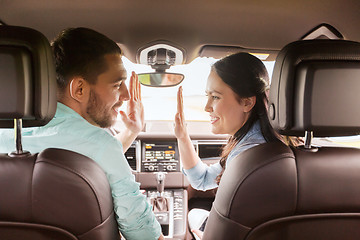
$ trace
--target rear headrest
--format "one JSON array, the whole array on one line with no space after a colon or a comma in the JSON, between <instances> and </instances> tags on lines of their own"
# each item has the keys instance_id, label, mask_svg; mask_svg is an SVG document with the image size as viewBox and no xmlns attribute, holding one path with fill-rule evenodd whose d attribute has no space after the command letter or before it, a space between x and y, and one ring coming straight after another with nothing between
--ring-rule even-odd
<instances>
[{"instance_id":1,"label":"rear headrest","mask_svg":"<svg viewBox=\"0 0 360 240\"><path fill-rule=\"evenodd\" d=\"M23 127L38 126L42 126L49 122L55 114L56 106L56 86L55 69L51 47L46 37L39 32L29 28L1 25L0 28L0 128L12 128L14 125L14 118L23 119Z\"/></svg>"},{"instance_id":2,"label":"rear headrest","mask_svg":"<svg viewBox=\"0 0 360 240\"><path fill-rule=\"evenodd\" d=\"M338 136L355 135L360 133L360 43L342 40L305 40L292 43L284 47L279 53L277 57L273 73L270 91L269 116L272 126L282 134L286 135L303 136L305 131L313 131L314 136Z\"/></svg>"}]
</instances>

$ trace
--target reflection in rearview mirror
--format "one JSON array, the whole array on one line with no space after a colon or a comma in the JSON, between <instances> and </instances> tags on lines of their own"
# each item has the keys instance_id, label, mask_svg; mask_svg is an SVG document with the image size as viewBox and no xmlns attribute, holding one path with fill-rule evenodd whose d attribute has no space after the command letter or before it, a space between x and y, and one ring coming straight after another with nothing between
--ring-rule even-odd
<instances>
[{"instance_id":1,"label":"reflection in rearview mirror","mask_svg":"<svg viewBox=\"0 0 360 240\"><path fill-rule=\"evenodd\" d=\"M138 74L138 78L141 84L146 86L157 87L168 87L175 86L182 82L184 78L184 74L168 73L146 73L142 74Z\"/></svg>"}]
</instances>

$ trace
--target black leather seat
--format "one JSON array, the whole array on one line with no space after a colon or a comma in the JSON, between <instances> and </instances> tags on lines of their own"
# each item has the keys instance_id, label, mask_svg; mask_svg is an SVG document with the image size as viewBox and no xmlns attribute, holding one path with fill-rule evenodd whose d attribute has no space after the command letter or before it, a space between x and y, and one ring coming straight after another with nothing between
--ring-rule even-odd
<instances>
[{"instance_id":1,"label":"black leather seat","mask_svg":"<svg viewBox=\"0 0 360 240\"><path fill-rule=\"evenodd\" d=\"M49 239L61 240L76 239L90 240L120 239L114 213L110 187L105 174L98 164L86 157L77 153L65 150L49 148L39 153L29 153L22 149L19 135L15 150L12 154L6 153L0 154L0 239L9 239L13 240L30 239L44 240ZM8 26L0 26L0 128L14 127L14 119L21 119L25 127L46 125L54 115L56 108L56 88L54 64L51 49L48 41L41 33L28 28ZM21 122L18 121L16 133L21 134Z\"/></svg>"},{"instance_id":2,"label":"black leather seat","mask_svg":"<svg viewBox=\"0 0 360 240\"><path fill-rule=\"evenodd\" d=\"M360 134L360 109L358 105L360 98L360 43L341 40L306 40L292 43L283 48L277 57L270 92L269 114L273 127L282 134L292 136L305 136L305 145L291 148L280 143L266 143L245 151L232 161L222 178L205 230L203 239L318 239L360 239L360 149L343 147L316 147L311 144L312 136L343 136Z\"/></svg>"}]
</instances>

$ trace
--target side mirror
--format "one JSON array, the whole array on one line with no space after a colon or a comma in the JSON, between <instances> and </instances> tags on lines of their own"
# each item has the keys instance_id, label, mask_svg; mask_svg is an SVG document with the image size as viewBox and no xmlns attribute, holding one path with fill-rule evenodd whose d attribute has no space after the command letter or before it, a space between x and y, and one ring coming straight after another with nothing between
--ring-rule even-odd
<instances>
[{"instance_id":1,"label":"side mirror","mask_svg":"<svg viewBox=\"0 0 360 240\"><path fill-rule=\"evenodd\" d=\"M146 86L157 87L170 87L175 86L179 84L183 81L184 77L184 75L183 74L169 73L146 73L142 74L138 74L138 78L141 84Z\"/></svg>"}]
</instances>

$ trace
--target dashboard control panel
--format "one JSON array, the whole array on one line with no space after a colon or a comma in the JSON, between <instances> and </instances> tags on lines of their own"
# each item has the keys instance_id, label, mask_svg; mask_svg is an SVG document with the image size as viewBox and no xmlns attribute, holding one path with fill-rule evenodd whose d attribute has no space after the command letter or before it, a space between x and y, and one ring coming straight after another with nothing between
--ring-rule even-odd
<instances>
[{"instance_id":1,"label":"dashboard control panel","mask_svg":"<svg viewBox=\"0 0 360 240\"><path fill-rule=\"evenodd\" d=\"M142 147L141 168L141 172L180 172L180 166L178 150L176 142L142 142Z\"/></svg>"},{"instance_id":2,"label":"dashboard control panel","mask_svg":"<svg viewBox=\"0 0 360 240\"><path fill-rule=\"evenodd\" d=\"M125 154L131 168L137 172L180 172L180 168L179 153L176 139L172 140L152 139L145 139L143 140L135 140ZM192 142L197 153L200 159L204 161L215 161L219 160L219 155L221 154L222 148L227 141L225 140L194 140Z\"/></svg>"}]
</instances>

